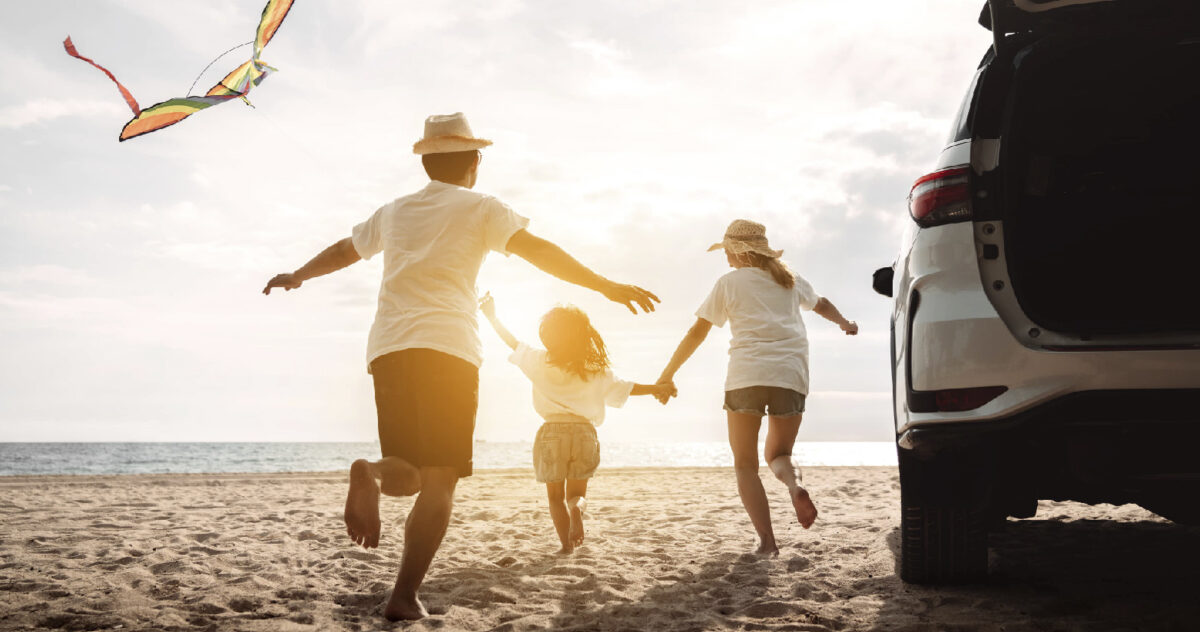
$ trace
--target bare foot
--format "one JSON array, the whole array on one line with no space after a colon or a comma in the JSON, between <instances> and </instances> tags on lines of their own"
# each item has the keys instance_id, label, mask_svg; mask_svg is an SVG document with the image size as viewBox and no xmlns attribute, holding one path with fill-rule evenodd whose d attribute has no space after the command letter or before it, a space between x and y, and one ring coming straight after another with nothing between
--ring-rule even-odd
<instances>
[{"instance_id":1,"label":"bare foot","mask_svg":"<svg viewBox=\"0 0 1200 632\"><path fill-rule=\"evenodd\" d=\"M810 528L818 516L818 512L808 493L803 487L797 486L791 493L792 503L796 512L798 520L802 527L806 529Z\"/></svg>"},{"instance_id":2,"label":"bare foot","mask_svg":"<svg viewBox=\"0 0 1200 632\"><path fill-rule=\"evenodd\" d=\"M570 525L568 539L573 546L578 546L582 544L584 540L583 513L586 508L586 497L574 497L568 500L568 505L570 513Z\"/></svg>"},{"instance_id":3,"label":"bare foot","mask_svg":"<svg viewBox=\"0 0 1200 632\"><path fill-rule=\"evenodd\" d=\"M558 555L567 555L572 554L574 549L572 545L564 545L555 553Z\"/></svg>"},{"instance_id":4,"label":"bare foot","mask_svg":"<svg viewBox=\"0 0 1200 632\"><path fill-rule=\"evenodd\" d=\"M417 620L428 616L428 612L418 598L414 594L410 597L402 596L393 592L384 610L384 615L389 621L412 620Z\"/></svg>"},{"instance_id":5,"label":"bare foot","mask_svg":"<svg viewBox=\"0 0 1200 632\"><path fill-rule=\"evenodd\" d=\"M754 551L755 555L762 556L774 557L779 555L779 549L775 543L763 543Z\"/></svg>"},{"instance_id":6,"label":"bare foot","mask_svg":"<svg viewBox=\"0 0 1200 632\"><path fill-rule=\"evenodd\" d=\"M350 470L350 481L344 515L348 535L355 543L367 548L377 547L381 530L379 514L379 502L380 490L370 471L367 460L360 459L353 463Z\"/></svg>"}]
</instances>

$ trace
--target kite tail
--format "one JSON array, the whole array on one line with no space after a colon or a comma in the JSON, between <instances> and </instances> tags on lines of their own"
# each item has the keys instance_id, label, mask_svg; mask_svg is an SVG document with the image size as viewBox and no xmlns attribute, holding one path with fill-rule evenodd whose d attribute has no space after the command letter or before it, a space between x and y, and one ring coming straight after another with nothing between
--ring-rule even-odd
<instances>
[{"instance_id":1,"label":"kite tail","mask_svg":"<svg viewBox=\"0 0 1200 632\"><path fill-rule=\"evenodd\" d=\"M64 47L67 53L71 56L86 62L105 73L116 85L135 116L140 115L141 109L133 96L115 77L110 71L90 59L79 54L72 42L69 36L64 41Z\"/></svg>"}]
</instances>

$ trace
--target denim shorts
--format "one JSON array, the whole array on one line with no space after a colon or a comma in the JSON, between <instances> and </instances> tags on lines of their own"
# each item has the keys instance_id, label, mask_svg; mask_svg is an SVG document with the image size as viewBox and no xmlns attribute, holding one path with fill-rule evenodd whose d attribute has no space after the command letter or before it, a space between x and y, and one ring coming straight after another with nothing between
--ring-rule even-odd
<instances>
[{"instance_id":1,"label":"denim shorts","mask_svg":"<svg viewBox=\"0 0 1200 632\"><path fill-rule=\"evenodd\" d=\"M536 436L533 448L533 462L536 480L543 483L557 482L567 480L585 480L591 478L598 467L600 460L600 449L595 428L590 422L548 422L542 425Z\"/></svg>"},{"instance_id":2,"label":"denim shorts","mask_svg":"<svg viewBox=\"0 0 1200 632\"><path fill-rule=\"evenodd\" d=\"M744 388L725 391L724 409L731 412L747 414L766 415L777 417L785 417L799 415L804 412L806 395L794 390L771 386L753 386Z\"/></svg>"}]
</instances>

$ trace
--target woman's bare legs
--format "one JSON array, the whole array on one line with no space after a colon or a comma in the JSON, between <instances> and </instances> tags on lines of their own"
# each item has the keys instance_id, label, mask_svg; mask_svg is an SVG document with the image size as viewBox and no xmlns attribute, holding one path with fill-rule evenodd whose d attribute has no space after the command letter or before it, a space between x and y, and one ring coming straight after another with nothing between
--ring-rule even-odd
<instances>
[{"instance_id":1,"label":"woman's bare legs","mask_svg":"<svg viewBox=\"0 0 1200 632\"><path fill-rule=\"evenodd\" d=\"M566 501L570 516L569 540L573 546L580 546L584 540L583 513L586 509L586 492L588 480L584 479L567 479L566 484Z\"/></svg>"},{"instance_id":2,"label":"woman's bare legs","mask_svg":"<svg viewBox=\"0 0 1200 632\"><path fill-rule=\"evenodd\" d=\"M771 524L769 505L766 494L759 477L759 464L757 452L757 443L758 433L761 423L761 416L750 414L727 411L728 435L733 455L739 495L755 529L760 539L760 546L755 553L775 556L778 552Z\"/></svg>"},{"instance_id":3,"label":"woman's bare legs","mask_svg":"<svg viewBox=\"0 0 1200 632\"><path fill-rule=\"evenodd\" d=\"M546 483L548 503L552 520L561 544L561 549L557 552L561 554L569 554L573 552L574 546L570 538L571 520L566 501L565 489L566 481L558 481Z\"/></svg>"},{"instance_id":4,"label":"woman's bare legs","mask_svg":"<svg viewBox=\"0 0 1200 632\"><path fill-rule=\"evenodd\" d=\"M794 444L803 415L795 415L784 417L769 416L767 433L764 450L764 456L774 476L787 486L799 522L806 530L812 525L818 513L808 493L801 484L802 476L799 466L792 455Z\"/></svg>"}]
</instances>

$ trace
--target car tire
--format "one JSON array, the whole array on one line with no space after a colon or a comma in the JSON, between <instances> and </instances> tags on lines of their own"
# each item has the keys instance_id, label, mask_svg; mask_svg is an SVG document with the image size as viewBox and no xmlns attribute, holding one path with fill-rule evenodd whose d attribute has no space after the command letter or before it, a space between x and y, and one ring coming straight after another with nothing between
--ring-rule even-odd
<instances>
[{"instance_id":1,"label":"car tire","mask_svg":"<svg viewBox=\"0 0 1200 632\"><path fill-rule=\"evenodd\" d=\"M922 584L949 584L979 581L987 576L987 499L978 497L977 473L971 471L970 461L942 457L925 461L919 460L908 450L898 448L901 491L901 509L900 577L904 582Z\"/></svg>"}]
</instances>

